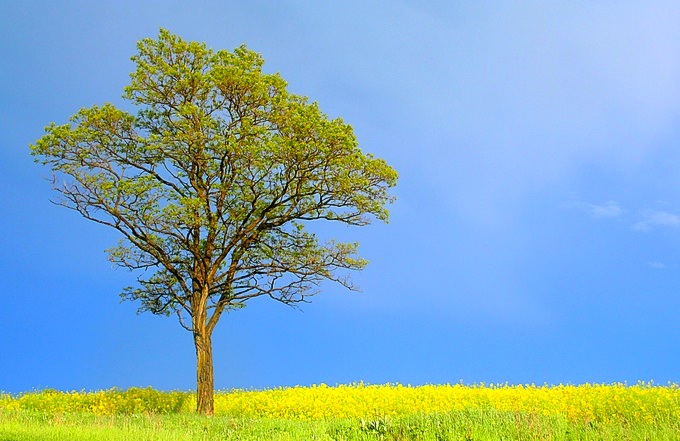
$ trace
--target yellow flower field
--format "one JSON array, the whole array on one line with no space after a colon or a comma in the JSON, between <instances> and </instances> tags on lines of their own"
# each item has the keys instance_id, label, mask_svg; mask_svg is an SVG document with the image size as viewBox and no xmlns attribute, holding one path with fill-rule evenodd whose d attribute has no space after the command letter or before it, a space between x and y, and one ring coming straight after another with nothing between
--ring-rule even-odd
<instances>
[{"instance_id":1,"label":"yellow flower field","mask_svg":"<svg viewBox=\"0 0 680 441\"><path fill-rule=\"evenodd\" d=\"M399 385L358 385L329 387L325 385L277 389L261 391L238 391L220 394L216 397L215 408L217 413L262 417L298 419L345 418L368 418L378 416L395 416L419 413L437 413L474 408L493 408L498 410L553 415L563 415L570 419L607 422L631 419L642 419L649 421L680 419L680 391L676 385L658 387L642 384L629 387L621 384L612 385L550 386L495 386L433 385L414 387Z\"/></svg>"},{"instance_id":2,"label":"yellow flower field","mask_svg":"<svg viewBox=\"0 0 680 441\"><path fill-rule=\"evenodd\" d=\"M530 414L563 416L572 421L612 423L624 423L628 421L643 421L652 424L663 424L680 421L680 389L677 385L659 386L641 383L630 387L623 384L601 385L596 384L547 386L523 385L430 385L414 387L401 385L370 385L359 383L351 385L328 386L323 384L306 387L281 388L258 391L235 390L217 393L215 399L215 414L268 419L316 420L323 419L394 417L416 414L443 413L456 410L475 409L492 409ZM191 413L195 406L195 397L189 392L160 392L149 388L141 389L134 388L126 391L116 389L94 392L62 392L48 390L16 396L0 395L0 410L32 410L53 413L92 413L98 415L149 413Z\"/></svg>"},{"instance_id":3,"label":"yellow flower field","mask_svg":"<svg viewBox=\"0 0 680 441\"><path fill-rule=\"evenodd\" d=\"M132 439L153 439L159 441L196 441L210 439L230 441L292 441L314 439L322 441L366 441L377 440L434 441L443 439L484 441L509 440L624 440L645 440L676 441L680 432L680 389L677 385L657 386L649 384L573 385L546 386L524 385L431 385L414 387L399 385L371 385L360 383L351 385L280 388L258 391L233 390L217 393L215 401L216 418L207 418L194 412L196 400L191 392L161 392L150 388L91 392L63 392L48 390L12 396L0 394L0 439L25 440L47 439L77 441L126 441Z\"/></svg>"}]
</instances>

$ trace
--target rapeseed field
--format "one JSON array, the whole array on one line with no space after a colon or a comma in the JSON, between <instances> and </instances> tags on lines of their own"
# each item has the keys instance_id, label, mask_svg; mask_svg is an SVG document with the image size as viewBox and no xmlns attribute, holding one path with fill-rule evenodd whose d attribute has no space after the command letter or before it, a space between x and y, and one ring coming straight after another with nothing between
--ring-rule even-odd
<instances>
[{"instance_id":1,"label":"rapeseed field","mask_svg":"<svg viewBox=\"0 0 680 441\"><path fill-rule=\"evenodd\" d=\"M397 384L377 385L359 383L348 385L276 388L265 390L237 390L217 392L215 398L215 414L220 415L265 419L309 420L334 419L367 419L399 417L416 414L436 414L474 409L489 410L546 416L561 416L571 421L607 423L638 421L653 424L677 423L680 419L680 388L675 384L664 386L642 383L630 386L623 384L594 384L545 386L527 385L427 385L415 387ZM162 392L149 388L143 389L134 388L127 390L114 389L94 392L63 392L47 390L17 395L0 394L0 411L25 410L54 414L75 413L90 413L95 415L140 414L168 414L191 413L195 407L195 396L190 392Z\"/></svg>"},{"instance_id":2,"label":"rapeseed field","mask_svg":"<svg viewBox=\"0 0 680 441\"><path fill-rule=\"evenodd\" d=\"M266 390L237 390L217 392L215 399L215 416L211 418L195 414L195 396L190 392L161 392L150 388L116 389L93 392L65 392L46 390L16 395L0 394L0 440L23 441L119 441L142 440L167 441L290 441L305 440L328 441L412 441L585 440L639 440L680 441L680 390L677 385L658 386L644 383L628 386L624 384L602 385L598 384L545 386L527 385L428 385L415 387L397 384L377 385L359 383L350 385L277 388Z\"/></svg>"}]
</instances>

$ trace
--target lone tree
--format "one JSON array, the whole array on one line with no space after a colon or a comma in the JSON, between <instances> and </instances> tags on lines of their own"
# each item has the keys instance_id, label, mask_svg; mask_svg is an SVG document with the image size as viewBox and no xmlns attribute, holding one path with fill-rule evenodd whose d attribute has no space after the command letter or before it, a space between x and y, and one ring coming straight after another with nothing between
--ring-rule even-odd
<instances>
[{"instance_id":1,"label":"lone tree","mask_svg":"<svg viewBox=\"0 0 680 441\"><path fill-rule=\"evenodd\" d=\"M197 412L210 415L213 411L214 378L211 336L223 312L243 306L248 299L266 295L285 304L295 304L316 293L321 282L328 279L354 289L344 270L360 270L368 263L356 255L357 243L321 242L308 228L311 221L323 220L358 226L368 225L373 217L387 222L386 204L393 201L387 190L396 184L397 174L385 161L360 151L351 126L338 119L330 119L304 97L287 92L287 83L277 74L262 73L263 57L241 45L232 52L211 50L201 43L189 42L162 29L157 39L142 39L132 60L137 65L122 96L140 108L135 116L110 104L82 109L64 125L49 124L43 136L30 148L37 161L50 166L54 173L53 187L60 195L54 202L79 212L85 218L116 229L123 235L118 245L108 250L111 262L131 270L144 270L136 286L124 288L122 298L141 302L140 310L163 315L177 314L181 325L193 334L197 358Z\"/></svg>"}]
</instances>

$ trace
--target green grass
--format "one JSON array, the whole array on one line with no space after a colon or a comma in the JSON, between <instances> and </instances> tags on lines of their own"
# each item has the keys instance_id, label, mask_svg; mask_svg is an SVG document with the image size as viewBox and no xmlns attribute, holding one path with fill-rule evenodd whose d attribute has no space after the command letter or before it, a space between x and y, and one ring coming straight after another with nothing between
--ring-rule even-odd
<instances>
[{"instance_id":1,"label":"green grass","mask_svg":"<svg viewBox=\"0 0 680 441\"><path fill-rule=\"evenodd\" d=\"M283 440L395 440L463 440L467 441L530 440L679 440L680 426L676 424L657 425L634 421L623 424L572 422L561 416L544 416L487 409L471 409L441 414L417 414L392 418L360 419L329 419L306 421L272 419L238 418L223 416L209 418L191 414L142 414L99 416L89 413L76 413L56 414L24 410L0 411L0 441L96 441L151 440L158 441L207 440L272 441Z\"/></svg>"}]
</instances>

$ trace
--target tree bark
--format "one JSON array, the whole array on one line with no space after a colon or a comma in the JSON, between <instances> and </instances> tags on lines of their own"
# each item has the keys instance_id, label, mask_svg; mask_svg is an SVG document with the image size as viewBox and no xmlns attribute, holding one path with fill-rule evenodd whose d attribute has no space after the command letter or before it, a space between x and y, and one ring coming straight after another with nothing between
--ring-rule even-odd
<instances>
[{"instance_id":1,"label":"tree bark","mask_svg":"<svg viewBox=\"0 0 680 441\"><path fill-rule=\"evenodd\" d=\"M214 379L212 349L211 337L205 328L194 330L194 339L197 357L197 413L212 416L214 413Z\"/></svg>"}]
</instances>

